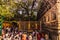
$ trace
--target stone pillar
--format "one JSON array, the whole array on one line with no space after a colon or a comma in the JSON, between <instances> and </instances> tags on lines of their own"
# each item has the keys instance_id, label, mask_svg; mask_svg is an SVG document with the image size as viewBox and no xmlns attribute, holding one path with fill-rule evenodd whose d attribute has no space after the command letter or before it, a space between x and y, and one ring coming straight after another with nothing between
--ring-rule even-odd
<instances>
[{"instance_id":1,"label":"stone pillar","mask_svg":"<svg viewBox=\"0 0 60 40\"><path fill-rule=\"evenodd\" d=\"M18 23L18 27L19 25L18 29L21 30L21 25L19 20Z\"/></svg>"},{"instance_id":2,"label":"stone pillar","mask_svg":"<svg viewBox=\"0 0 60 40\"><path fill-rule=\"evenodd\" d=\"M60 40L60 35L59 33L58 40Z\"/></svg>"},{"instance_id":3,"label":"stone pillar","mask_svg":"<svg viewBox=\"0 0 60 40\"><path fill-rule=\"evenodd\" d=\"M28 33L30 30L30 21L28 21Z\"/></svg>"},{"instance_id":4,"label":"stone pillar","mask_svg":"<svg viewBox=\"0 0 60 40\"><path fill-rule=\"evenodd\" d=\"M35 21L35 24L37 30L37 21Z\"/></svg>"},{"instance_id":5,"label":"stone pillar","mask_svg":"<svg viewBox=\"0 0 60 40\"><path fill-rule=\"evenodd\" d=\"M40 31L42 31L42 27L41 22L40 20Z\"/></svg>"},{"instance_id":6,"label":"stone pillar","mask_svg":"<svg viewBox=\"0 0 60 40\"><path fill-rule=\"evenodd\" d=\"M28 29L30 29L30 21L28 21Z\"/></svg>"},{"instance_id":7,"label":"stone pillar","mask_svg":"<svg viewBox=\"0 0 60 40\"><path fill-rule=\"evenodd\" d=\"M57 0L56 7L57 5L57 14L58 26L58 31L59 35L58 33L58 39L56 40L60 40L60 30L59 32L60 26L60 0Z\"/></svg>"},{"instance_id":8,"label":"stone pillar","mask_svg":"<svg viewBox=\"0 0 60 40\"><path fill-rule=\"evenodd\" d=\"M0 36L0 40L2 40L2 36Z\"/></svg>"},{"instance_id":9,"label":"stone pillar","mask_svg":"<svg viewBox=\"0 0 60 40\"><path fill-rule=\"evenodd\" d=\"M57 13L58 25L58 29L60 29L60 1L58 0L57 1L56 5L57 7Z\"/></svg>"}]
</instances>

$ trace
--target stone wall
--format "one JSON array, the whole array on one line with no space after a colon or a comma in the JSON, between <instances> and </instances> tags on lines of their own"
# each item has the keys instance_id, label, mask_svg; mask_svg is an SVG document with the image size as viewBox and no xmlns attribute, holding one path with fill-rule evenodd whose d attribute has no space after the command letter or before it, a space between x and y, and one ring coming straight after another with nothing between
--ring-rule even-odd
<instances>
[{"instance_id":1,"label":"stone wall","mask_svg":"<svg viewBox=\"0 0 60 40\"><path fill-rule=\"evenodd\" d=\"M60 16L59 18L60 14L59 16L60 12L60 10L59 1L57 4L57 0L48 0L50 1L47 0L48 2L49 3L47 6L48 8L48 5L50 4L51 8L47 10L47 9L46 7L41 14L41 18L40 19L42 27L42 32L43 30L45 34L46 33L50 38L51 35L51 40L53 40L54 37L54 40L58 40L58 39L60 36L58 38L59 33L58 35L58 31L60 28ZM54 1L55 1L55 2L54 3ZM43 6L43 8L44 8L44 7ZM41 8L41 10L42 10L42 9ZM60 40L60 39L59 38L59 40Z\"/></svg>"},{"instance_id":2,"label":"stone wall","mask_svg":"<svg viewBox=\"0 0 60 40\"><path fill-rule=\"evenodd\" d=\"M38 28L37 25L37 21L18 21L19 29L20 30L26 31L31 30L36 30Z\"/></svg>"}]
</instances>

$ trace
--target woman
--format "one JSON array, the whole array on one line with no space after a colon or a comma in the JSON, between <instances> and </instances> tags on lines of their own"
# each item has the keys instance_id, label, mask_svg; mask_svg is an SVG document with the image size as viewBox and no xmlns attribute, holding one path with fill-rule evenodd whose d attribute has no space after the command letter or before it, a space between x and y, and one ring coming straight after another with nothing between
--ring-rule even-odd
<instances>
[{"instance_id":1,"label":"woman","mask_svg":"<svg viewBox=\"0 0 60 40\"><path fill-rule=\"evenodd\" d=\"M27 35L26 34L22 34L22 40L27 40Z\"/></svg>"},{"instance_id":2,"label":"woman","mask_svg":"<svg viewBox=\"0 0 60 40\"><path fill-rule=\"evenodd\" d=\"M30 33L29 38L29 40L32 40L32 35Z\"/></svg>"}]
</instances>

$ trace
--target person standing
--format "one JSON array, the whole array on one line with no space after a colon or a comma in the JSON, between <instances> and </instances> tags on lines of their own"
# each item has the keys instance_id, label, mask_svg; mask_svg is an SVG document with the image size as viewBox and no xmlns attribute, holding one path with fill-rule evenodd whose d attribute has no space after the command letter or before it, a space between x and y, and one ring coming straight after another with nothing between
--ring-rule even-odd
<instances>
[{"instance_id":1,"label":"person standing","mask_svg":"<svg viewBox=\"0 0 60 40\"><path fill-rule=\"evenodd\" d=\"M42 35L41 40L45 40L45 38L43 37L45 37L43 33L40 35Z\"/></svg>"},{"instance_id":2,"label":"person standing","mask_svg":"<svg viewBox=\"0 0 60 40\"><path fill-rule=\"evenodd\" d=\"M32 40L32 35L30 33L29 38L29 40Z\"/></svg>"},{"instance_id":3,"label":"person standing","mask_svg":"<svg viewBox=\"0 0 60 40\"><path fill-rule=\"evenodd\" d=\"M37 33L37 40L41 40L41 35L42 37L41 33Z\"/></svg>"},{"instance_id":4,"label":"person standing","mask_svg":"<svg viewBox=\"0 0 60 40\"><path fill-rule=\"evenodd\" d=\"M42 36L41 40L45 40Z\"/></svg>"},{"instance_id":5,"label":"person standing","mask_svg":"<svg viewBox=\"0 0 60 40\"><path fill-rule=\"evenodd\" d=\"M27 40L27 35L26 34L22 34L22 40Z\"/></svg>"}]
</instances>

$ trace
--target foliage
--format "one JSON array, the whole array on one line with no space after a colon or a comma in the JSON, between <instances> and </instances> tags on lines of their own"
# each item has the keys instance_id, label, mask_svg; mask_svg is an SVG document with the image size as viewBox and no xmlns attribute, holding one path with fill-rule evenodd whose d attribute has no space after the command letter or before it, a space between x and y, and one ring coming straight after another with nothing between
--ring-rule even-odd
<instances>
[{"instance_id":1,"label":"foliage","mask_svg":"<svg viewBox=\"0 0 60 40\"><path fill-rule=\"evenodd\" d=\"M0 5L1 3L0 8L0 15L5 17L4 21L5 20L10 20L13 16L14 18L14 11L12 10L14 5L12 4L13 5L9 5L10 3L8 5L7 1L4 1L0 0Z\"/></svg>"},{"instance_id":2,"label":"foliage","mask_svg":"<svg viewBox=\"0 0 60 40\"><path fill-rule=\"evenodd\" d=\"M21 0L21 1L20 0L16 1L14 0L14 1L13 0L2 1L2 0L0 0L0 3L1 5L0 5L0 15L4 16L6 20L11 20L11 19L14 19L14 20L36 20L37 16L34 15L34 11L33 10L35 10L35 9L33 9L36 1L36 0L33 1L33 0L28 0L25 2ZM22 14L20 14L18 11L22 11ZM25 17L25 15L28 15ZM25 11L25 13L24 12ZM30 15L32 15L30 16ZM31 11L31 12L30 11ZM30 13L29 12L30 12ZM32 12L33 12L33 13Z\"/></svg>"},{"instance_id":3,"label":"foliage","mask_svg":"<svg viewBox=\"0 0 60 40\"><path fill-rule=\"evenodd\" d=\"M17 7L18 5L18 7L16 11L21 11L24 13L22 13L23 17L22 15L21 20L23 19L23 20L27 21L28 20L32 20L33 21L37 19L37 16L34 15L34 10L36 9L33 9L35 5L36 0L32 1L30 0L25 1L27 2L20 1L22 2L18 3ZM20 9L21 10L19 10L19 9ZM25 11L25 14L24 12ZM18 13L19 12L17 12L17 13ZM29 14L29 12L30 12L30 13ZM26 15L28 16L25 16Z\"/></svg>"}]
</instances>

